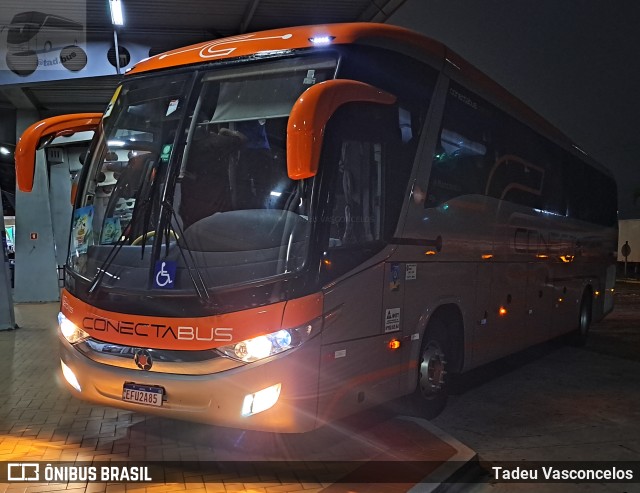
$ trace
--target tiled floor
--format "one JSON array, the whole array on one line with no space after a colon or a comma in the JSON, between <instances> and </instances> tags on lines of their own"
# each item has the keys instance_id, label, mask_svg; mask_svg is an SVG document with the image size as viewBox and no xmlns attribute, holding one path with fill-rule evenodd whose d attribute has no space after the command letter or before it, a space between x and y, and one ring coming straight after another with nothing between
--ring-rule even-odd
<instances>
[{"instance_id":1,"label":"tiled floor","mask_svg":"<svg viewBox=\"0 0 640 493\"><path fill-rule=\"evenodd\" d=\"M349 473L356 478L368 473L354 462L331 466L331 470L308 470L322 461L436 461L422 465L433 470L441 459L469 459L473 453L460 444L437 437L438 432L420 420L407 420L377 411L304 435L281 435L233 430L146 416L132 412L90 405L72 398L59 382L59 360L57 356L56 320L57 304L22 304L16 306L16 318L21 329L0 333L0 461L57 461L105 463L109 461L127 461L144 464L148 461L172 462L172 473L159 483L51 483L6 483L0 487L0 493L17 491L32 492L55 491L117 492L121 491L152 492L185 490L211 493L237 491L272 493L281 492L350 491L349 483L333 481ZM358 491L405 491L413 486L414 482L361 485ZM272 470L249 462L227 461L278 461ZM292 461L290 468L303 468L303 474L293 474L284 461ZM207 462L203 468L195 467L195 461Z\"/></svg>"}]
</instances>

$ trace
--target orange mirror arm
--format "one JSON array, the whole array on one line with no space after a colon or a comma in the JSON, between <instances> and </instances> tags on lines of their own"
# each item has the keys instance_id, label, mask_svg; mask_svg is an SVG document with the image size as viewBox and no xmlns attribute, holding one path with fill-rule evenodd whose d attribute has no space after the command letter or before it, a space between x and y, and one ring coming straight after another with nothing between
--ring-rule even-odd
<instances>
[{"instance_id":1,"label":"orange mirror arm","mask_svg":"<svg viewBox=\"0 0 640 493\"><path fill-rule=\"evenodd\" d=\"M339 106L351 102L370 102L382 104L393 104L396 100L395 96L368 84L352 80L342 79L336 79L323 82L315 85L306 90L299 98L293 106L288 122L287 131L287 166L289 178L296 180L311 177L317 173L326 124Z\"/></svg>"},{"instance_id":2,"label":"orange mirror arm","mask_svg":"<svg viewBox=\"0 0 640 493\"><path fill-rule=\"evenodd\" d=\"M16 181L18 189L23 192L31 192L33 187L35 164L35 151L42 138L50 136L54 138L61 135L68 135L75 132L95 130L102 117L102 113L81 113L77 114L61 115L45 119L35 123L25 130L19 140L15 153Z\"/></svg>"}]
</instances>

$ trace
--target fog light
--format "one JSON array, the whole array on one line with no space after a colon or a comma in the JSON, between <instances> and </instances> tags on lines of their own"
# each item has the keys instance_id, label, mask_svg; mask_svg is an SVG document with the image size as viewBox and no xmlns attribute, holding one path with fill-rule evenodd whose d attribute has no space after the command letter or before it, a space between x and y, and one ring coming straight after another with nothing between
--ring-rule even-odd
<instances>
[{"instance_id":1,"label":"fog light","mask_svg":"<svg viewBox=\"0 0 640 493\"><path fill-rule=\"evenodd\" d=\"M62 373L67 382L75 389L79 392L81 392L81 387L75 375L71 369L61 360Z\"/></svg>"},{"instance_id":2,"label":"fog light","mask_svg":"<svg viewBox=\"0 0 640 493\"><path fill-rule=\"evenodd\" d=\"M281 384L279 383L252 394L249 394L245 396L242 408L242 416L248 416L259 413L273 407L276 403L278 401L281 389Z\"/></svg>"}]
</instances>

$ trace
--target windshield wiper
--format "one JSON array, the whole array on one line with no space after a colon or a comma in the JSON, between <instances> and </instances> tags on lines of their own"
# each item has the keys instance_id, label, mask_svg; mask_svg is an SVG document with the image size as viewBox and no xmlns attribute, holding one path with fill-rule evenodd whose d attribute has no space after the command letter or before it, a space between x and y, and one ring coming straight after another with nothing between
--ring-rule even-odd
<instances>
[{"instance_id":1,"label":"windshield wiper","mask_svg":"<svg viewBox=\"0 0 640 493\"><path fill-rule=\"evenodd\" d=\"M177 237L175 242L177 246L197 295L203 303L210 303L212 299L197 263L192 254L192 251L186 239L177 214L170 201L166 198L162 203L168 210L175 223L178 230L179 237ZM167 219L163 234L166 239L165 251L168 253L170 244L171 221ZM185 253L185 249L180 243L180 238L184 242L191 265ZM195 271L195 277L193 271Z\"/></svg>"},{"instance_id":2,"label":"windshield wiper","mask_svg":"<svg viewBox=\"0 0 640 493\"><path fill-rule=\"evenodd\" d=\"M148 224L150 220L152 206L153 192L155 190L154 183L146 190L146 196L142 198L143 185L145 179L153 173L142 173L135 196L135 205L130 223L127 226L126 232L116 243L109 252L102 264L98 267L98 271L95 276L88 290L90 294L96 291L102 283L106 274L113 277L112 275L107 273L107 270L111 265L113 261L122 248L131 238L132 233L137 225L143 210L145 211L145 215L144 236L142 242L142 251L141 258L144 258L144 247L146 240ZM154 164L151 168L151 170L155 169L158 164Z\"/></svg>"},{"instance_id":3,"label":"windshield wiper","mask_svg":"<svg viewBox=\"0 0 640 493\"><path fill-rule=\"evenodd\" d=\"M144 257L145 248L148 236L149 228L151 221L153 207L146 207L143 225L143 231L141 243L141 261ZM153 178L149 191L147 202L152 205L153 200L158 189L158 184L159 180ZM154 172L157 166L158 165L153 165L151 169L149 176L153 177L158 171Z\"/></svg>"},{"instance_id":4,"label":"windshield wiper","mask_svg":"<svg viewBox=\"0 0 640 493\"><path fill-rule=\"evenodd\" d=\"M125 233L116 243L111 249L102 264L97 268L97 272L93 279L88 291L90 294L97 290L101 284L108 269L115 258L121 249L123 245L131 239L131 233L133 230L133 226L138 222L139 214L135 208L132 218ZM138 203L138 197L136 197L136 203Z\"/></svg>"}]
</instances>

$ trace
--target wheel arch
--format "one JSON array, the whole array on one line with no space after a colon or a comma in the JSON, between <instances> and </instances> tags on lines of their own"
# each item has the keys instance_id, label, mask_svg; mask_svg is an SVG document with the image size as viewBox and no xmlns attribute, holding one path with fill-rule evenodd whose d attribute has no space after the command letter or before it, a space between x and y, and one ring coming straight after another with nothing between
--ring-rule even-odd
<instances>
[{"instance_id":1,"label":"wheel arch","mask_svg":"<svg viewBox=\"0 0 640 493\"><path fill-rule=\"evenodd\" d=\"M444 303L429 311L431 312L425 319L421 332L421 337L423 341L428 336L428 332L432 321L437 319L446 325L454 350L451 355L447 355L448 361L448 366L452 372L460 372L464 366L465 351L464 334L464 320L462 312L459 306L454 303Z\"/></svg>"}]
</instances>

